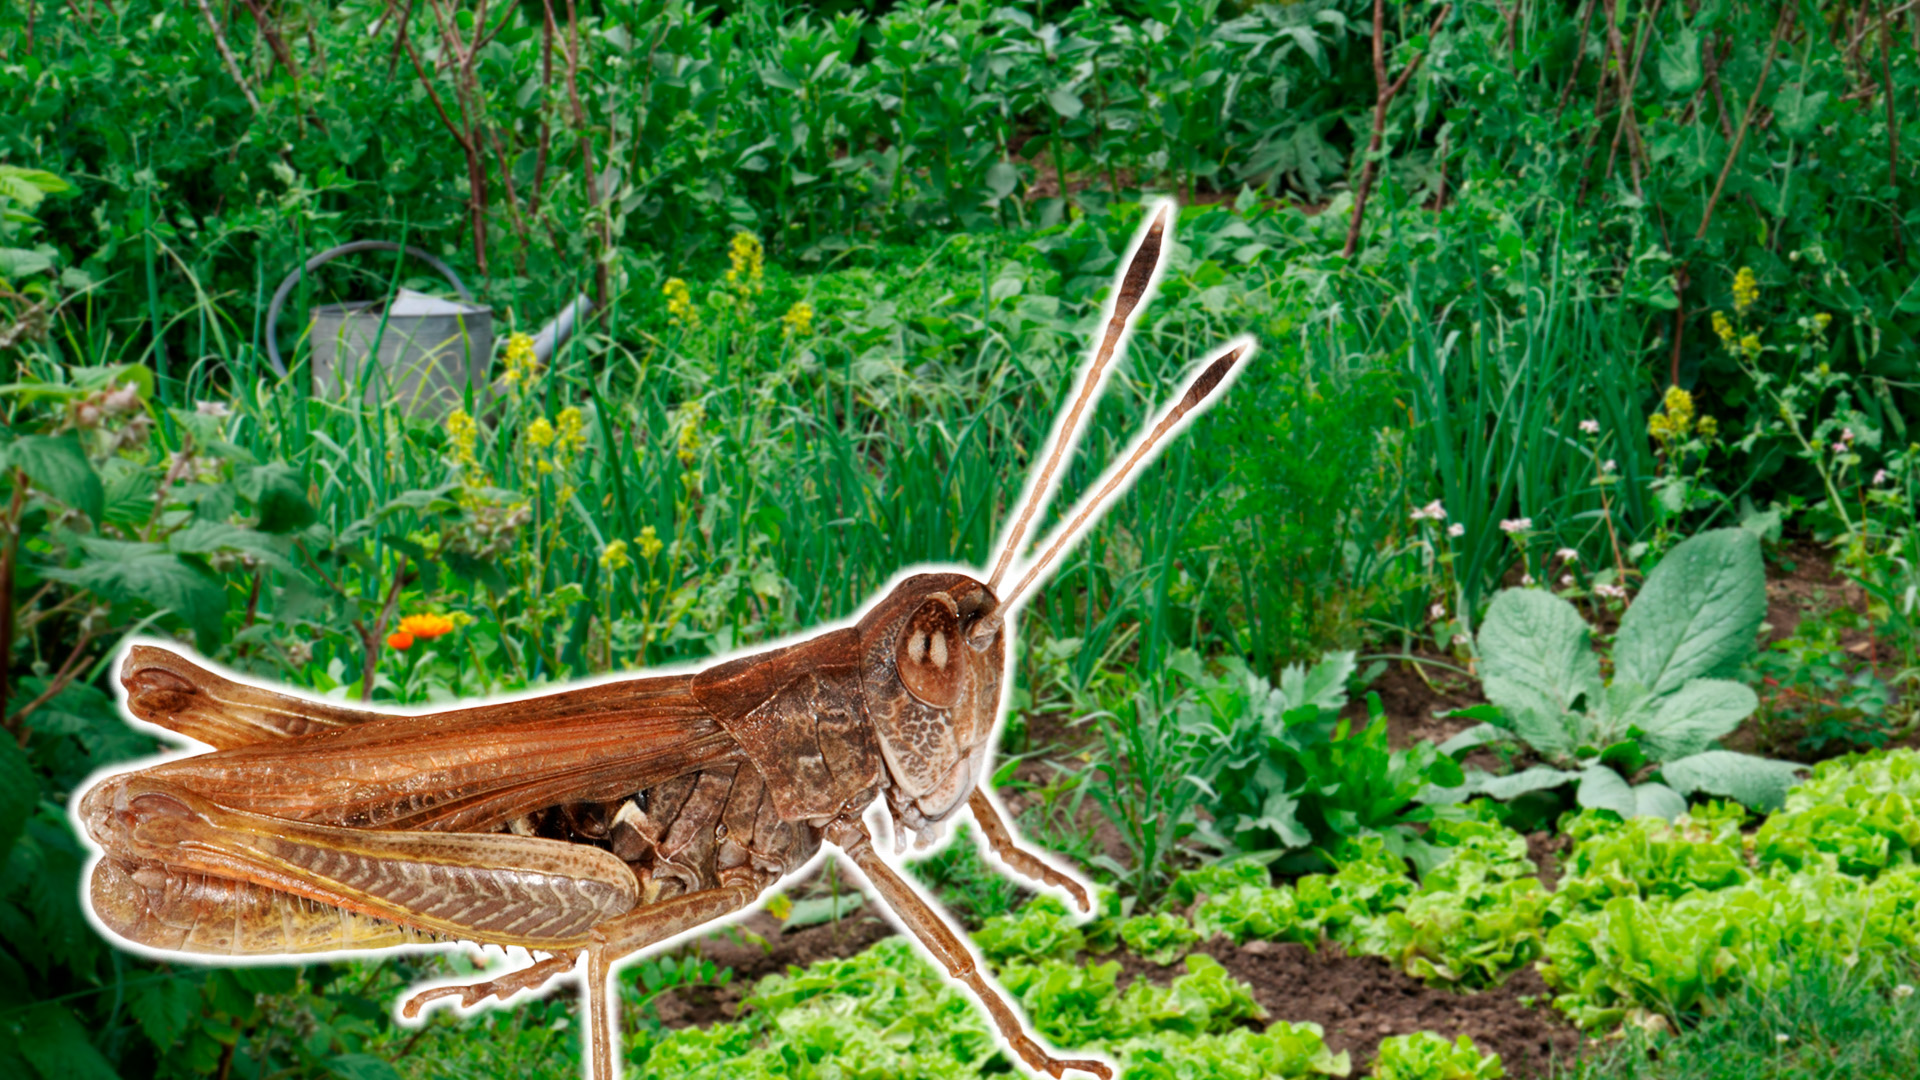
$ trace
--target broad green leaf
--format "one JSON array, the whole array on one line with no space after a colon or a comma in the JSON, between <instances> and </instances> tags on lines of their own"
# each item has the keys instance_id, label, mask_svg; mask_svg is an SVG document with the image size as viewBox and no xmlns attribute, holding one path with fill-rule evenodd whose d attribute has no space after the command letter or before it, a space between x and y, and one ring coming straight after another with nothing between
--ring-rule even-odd
<instances>
[{"instance_id":1,"label":"broad green leaf","mask_svg":"<svg viewBox=\"0 0 1920 1080\"><path fill-rule=\"evenodd\" d=\"M294 573L298 570L286 555L287 542L280 537L241 526L211 521L197 520L167 537L167 548L176 553L205 555L228 551L247 554L281 572Z\"/></svg>"},{"instance_id":2,"label":"broad green leaf","mask_svg":"<svg viewBox=\"0 0 1920 1080\"><path fill-rule=\"evenodd\" d=\"M204 566L171 553L146 552L123 558L94 558L73 569L52 568L42 571L45 575L83 588L117 602L143 602L156 608L170 610L205 638L216 635L228 603L224 581ZM90 548L98 546L97 542L85 544Z\"/></svg>"},{"instance_id":3,"label":"broad green leaf","mask_svg":"<svg viewBox=\"0 0 1920 1080\"><path fill-rule=\"evenodd\" d=\"M1677 545L1655 569L1621 623L1614 649L1616 680L1643 686L1656 698L1676 692L1692 679L1731 674L1750 652L1766 609L1764 570L1758 540L1744 529L1726 528L1701 534Z\"/></svg>"},{"instance_id":4,"label":"broad green leaf","mask_svg":"<svg viewBox=\"0 0 1920 1080\"><path fill-rule=\"evenodd\" d=\"M297 471L285 464L276 462L252 467L240 475L238 485L241 495L255 503L258 516L257 526L262 532L283 533L302 528L315 520L316 512L307 499L306 487Z\"/></svg>"},{"instance_id":5,"label":"broad green leaf","mask_svg":"<svg viewBox=\"0 0 1920 1080\"><path fill-rule=\"evenodd\" d=\"M1576 797L1578 804L1584 808L1612 810L1627 820L1638 815L1638 802L1630 785L1612 769L1605 766L1595 765L1582 771Z\"/></svg>"},{"instance_id":6,"label":"broad green leaf","mask_svg":"<svg viewBox=\"0 0 1920 1080\"><path fill-rule=\"evenodd\" d=\"M0 280L9 279L15 280L50 269L53 264L48 256L37 251L18 248L0 248Z\"/></svg>"},{"instance_id":7,"label":"broad green leaf","mask_svg":"<svg viewBox=\"0 0 1920 1080\"><path fill-rule=\"evenodd\" d=\"M1597 656L1589 646L1587 625L1570 603L1539 589L1503 590L1492 602L1478 637L1484 691L1509 719L1508 727L1536 750L1549 755L1567 752L1573 745L1571 728L1576 720L1576 701L1592 708L1602 688Z\"/></svg>"},{"instance_id":8,"label":"broad green leaf","mask_svg":"<svg viewBox=\"0 0 1920 1080\"><path fill-rule=\"evenodd\" d=\"M18 1021L28 1037L19 1040L19 1050L43 1080L118 1080L115 1070L89 1039L86 1030L67 1007L52 1003L42 1003L31 1008Z\"/></svg>"},{"instance_id":9,"label":"broad green leaf","mask_svg":"<svg viewBox=\"0 0 1920 1080\"><path fill-rule=\"evenodd\" d=\"M1048 91L1046 97L1053 110L1063 118L1070 120L1079 116L1085 109L1080 97L1070 89L1063 87L1058 87Z\"/></svg>"},{"instance_id":10,"label":"broad green leaf","mask_svg":"<svg viewBox=\"0 0 1920 1080\"><path fill-rule=\"evenodd\" d=\"M1788 791L1798 780L1803 766L1725 750L1711 750L1664 764L1659 772L1667 784L1683 795L1701 792L1729 797L1757 810L1773 810L1783 805Z\"/></svg>"},{"instance_id":11,"label":"broad green leaf","mask_svg":"<svg viewBox=\"0 0 1920 1080\"><path fill-rule=\"evenodd\" d=\"M1636 816L1655 817L1670 821L1688 810L1686 800L1665 783L1649 782L1637 786L1633 789L1636 801Z\"/></svg>"},{"instance_id":12,"label":"broad green leaf","mask_svg":"<svg viewBox=\"0 0 1920 1080\"><path fill-rule=\"evenodd\" d=\"M100 521L104 501L104 489L100 479L75 437L31 435L20 438L7 447L5 457L7 464L25 472L34 488L87 515L90 520Z\"/></svg>"},{"instance_id":13,"label":"broad green leaf","mask_svg":"<svg viewBox=\"0 0 1920 1080\"><path fill-rule=\"evenodd\" d=\"M1347 683L1357 668L1357 654L1351 650L1328 654L1309 668L1297 663L1287 665L1282 671L1278 691L1282 712L1289 712L1304 705L1311 704L1322 710L1339 711L1348 701Z\"/></svg>"},{"instance_id":14,"label":"broad green leaf","mask_svg":"<svg viewBox=\"0 0 1920 1080\"><path fill-rule=\"evenodd\" d=\"M199 1013L201 998L201 981L177 975L141 986L133 995L129 1003L129 1010L155 1046L163 1048L171 1046L177 1037L187 1030Z\"/></svg>"},{"instance_id":15,"label":"broad green leaf","mask_svg":"<svg viewBox=\"0 0 1920 1080\"><path fill-rule=\"evenodd\" d=\"M1748 686L1728 680L1696 679L1657 703L1652 716L1640 724L1643 733L1642 746L1655 761L1670 761L1706 750L1720 737L1732 731L1759 706L1757 696Z\"/></svg>"},{"instance_id":16,"label":"broad green leaf","mask_svg":"<svg viewBox=\"0 0 1920 1080\"><path fill-rule=\"evenodd\" d=\"M1534 766L1520 772L1505 776L1495 776L1484 773L1468 774L1467 787L1501 801L1508 801L1528 792L1553 789L1581 777L1582 773L1543 766Z\"/></svg>"},{"instance_id":17,"label":"broad green leaf","mask_svg":"<svg viewBox=\"0 0 1920 1080\"><path fill-rule=\"evenodd\" d=\"M1018 187L1018 174L1012 163L1003 160L995 163L989 170L986 177L987 184L995 200L1005 199Z\"/></svg>"},{"instance_id":18,"label":"broad green leaf","mask_svg":"<svg viewBox=\"0 0 1920 1080\"><path fill-rule=\"evenodd\" d=\"M1703 82L1704 74L1698 33L1689 28L1683 28L1670 43L1662 43L1657 64L1660 81L1671 92L1678 95L1691 94Z\"/></svg>"},{"instance_id":19,"label":"broad green leaf","mask_svg":"<svg viewBox=\"0 0 1920 1080\"><path fill-rule=\"evenodd\" d=\"M30 211L38 206L46 194L60 193L70 190L71 186L67 181L55 174L44 170L8 165L0 165L0 196L12 200Z\"/></svg>"},{"instance_id":20,"label":"broad green leaf","mask_svg":"<svg viewBox=\"0 0 1920 1080\"><path fill-rule=\"evenodd\" d=\"M1439 745L1440 753L1452 755L1489 743L1513 737L1505 728L1493 723L1480 723L1459 733Z\"/></svg>"},{"instance_id":21,"label":"broad green leaf","mask_svg":"<svg viewBox=\"0 0 1920 1080\"><path fill-rule=\"evenodd\" d=\"M1831 95L1827 90L1807 93L1801 84L1789 83L1781 88L1774 100L1774 114L1779 131L1789 139L1804 139L1813 134L1825 104Z\"/></svg>"}]
</instances>

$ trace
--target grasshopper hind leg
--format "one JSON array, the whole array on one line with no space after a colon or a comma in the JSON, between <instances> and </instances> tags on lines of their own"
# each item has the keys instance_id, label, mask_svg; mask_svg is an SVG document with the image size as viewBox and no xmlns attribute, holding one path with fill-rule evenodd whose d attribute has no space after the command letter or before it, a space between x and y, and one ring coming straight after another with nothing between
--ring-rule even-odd
<instances>
[{"instance_id":1,"label":"grasshopper hind leg","mask_svg":"<svg viewBox=\"0 0 1920 1080\"><path fill-rule=\"evenodd\" d=\"M408 999L402 1010L402 1015L409 1019L416 1017L424 1007L434 1001L449 997L459 997L461 1008L469 1008L490 997L504 1001L523 990L536 989L575 967L578 955L577 950L557 954L523 968L517 969L497 978L480 983L437 987L418 992Z\"/></svg>"}]
</instances>

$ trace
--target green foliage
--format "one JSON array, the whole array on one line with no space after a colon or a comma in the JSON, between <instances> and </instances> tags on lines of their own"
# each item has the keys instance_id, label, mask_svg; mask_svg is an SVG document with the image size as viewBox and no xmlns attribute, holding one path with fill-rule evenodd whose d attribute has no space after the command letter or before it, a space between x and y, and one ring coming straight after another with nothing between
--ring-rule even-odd
<instances>
[{"instance_id":1,"label":"green foliage","mask_svg":"<svg viewBox=\"0 0 1920 1080\"><path fill-rule=\"evenodd\" d=\"M1831 962L1891 971L1920 953L1914 912L1920 909L1920 878L1912 861L1889 859L1890 840L1905 812L1906 781L1915 770L1915 754L1899 753L1836 761L1791 794L1787 807L1751 839L1751 870L1737 809L1711 806L1668 825L1655 821L1618 822L1591 810L1569 825L1577 843L1553 907L1559 922L1548 931L1543 975L1558 994L1555 1002L1583 1027L1605 1026L1658 1013L1675 1021L1698 1015L1745 986L1766 990L1783 985L1804 965Z\"/></svg>"},{"instance_id":2,"label":"green foliage","mask_svg":"<svg viewBox=\"0 0 1920 1080\"><path fill-rule=\"evenodd\" d=\"M1357 733L1339 713L1347 702L1346 684L1356 669L1353 653L1338 653L1312 666L1289 665L1276 688L1241 664L1229 661L1222 676L1209 675L1192 656L1177 657L1173 668L1194 690L1182 730L1198 733L1211 751L1196 773L1207 793L1201 802L1212 819L1204 833L1209 842L1227 852L1275 852L1304 848L1331 848L1343 840L1378 834L1403 848L1412 836L1412 824L1432 819L1433 811L1415 802L1430 786L1455 787L1463 779L1457 765L1428 744L1393 751L1387 744L1387 725L1377 697L1369 696L1367 722Z\"/></svg>"},{"instance_id":3,"label":"green foliage","mask_svg":"<svg viewBox=\"0 0 1920 1080\"><path fill-rule=\"evenodd\" d=\"M1498 1054L1482 1054L1468 1035L1460 1035L1453 1043L1429 1032L1418 1032L1410 1035L1392 1036L1382 1041L1372 1067L1375 1080L1498 1080L1506 1075Z\"/></svg>"},{"instance_id":4,"label":"green foliage","mask_svg":"<svg viewBox=\"0 0 1920 1080\"><path fill-rule=\"evenodd\" d=\"M1554 1074L1560 1080L1720 1080L1729 1076L1762 1080L1838 1080L1845 1077L1892 1077L1904 1075L1920 1052L1920 1032L1910 973L1889 973L1851 967L1832 957L1804 957L1781 986L1765 990L1747 987L1724 998L1716 1010L1677 1035L1628 1027L1619 1043Z\"/></svg>"},{"instance_id":5,"label":"green foliage","mask_svg":"<svg viewBox=\"0 0 1920 1080\"><path fill-rule=\"evenodd\" d=\"M1382 912L1379 934L1387 953L1402 970L1431 984L1476 987L1496 985L1540 956L1544 936L1543 921L1551 899L1536 876L1537 868L1526 855L1526 839L1500 826L1474 821L1440 823L1433 831L1448 853L1447 860L1425 875L1403 907Z\"/></svg>"},{"instance_id":6,"label":"green foliage","mask_svg":"<svg viewBox=\"0 0 1920 1080\"><path fill-rule=\"evenodd\" d=\"M1131 917L1120 923L1118 930L1119 937L1130 951L1160 965L1169 964L1186 953L1188 946L1202 939L1202 935L1184 918L1169 912L1155 912Z\"/></svg>"},{"instance_id":7,"label":"green foliage","mask_svg":"<svg viewBox=\"0 0 1920 1080\"><path fill-rule=\"evenodd\" d=\"M1841 636L1847 629L1860 629L1863 621L1851 608L1839 607L1831 611L1802 617L1790 636L1773 642L1753 659L1750 679L1765 689L1756 721L1763 744L1777 752L1819 756L1884 747L1894 732L1888 712L1892 694L1871 666L1847 655L1841 647Z\"/></svg>"},{"instance_id":8,"label":"green foliage","mask_svg":"<svg viewBox=\"0 0 1920 1080\"><path fill-rule=\"evenodd\" d=\"M905 941L891 938L850 959L826 961L792 974L766 977L747 1001L748 1016L739 1023L673 1032L649 1049L643 1075L650 1077L881 1076L966 1077L1004 1072L1007 1066L969 1000L933 971ZM1208 956L1188 956L1185 973L1164 987L1136 979L1124 994L1117 990L1118 963L1081 966L1057 959L1012 962L1001 971L1001 981L1041 1033L1059 1046L1109 1052L1121 1062L1123 1078L1220 1076L1296 1080L1349 1074L1347 1055L1328 1052L1317 1026L1276 1023L1261 1033L1242 1025L1265 1017L1248 990Z\"/></svg>"},{"instance_id":9,"label":"green foliage","mask_svg":"<svg viewBox=\"0 0 1920 1080\"><path fill-rule=\"evenodd\" d=\"M1598 656L1589 645L1587 625L1570 603L1538 589L1507 590L1496 596L1478 637L1483 686L1494 709L1471 711L1487 721L1444 745L1452 753L1498 738L1520 742L1549 762L1509 777L1475 774L1464 789L1504 798L1577 781L1580 806L1609 809L1625 817L1651 815L1670 819L1685 809L1684 796L1703 790L1767 809L1780 805L1797 767L1715 748L1758 704L1746 686L1723 678L1749 655L1766 608L1758 539L1742 528L1705 532L1676 546L1655 569L1619 627L1612 649L1613 678L1603 684ZM1649 767L1659 778L1635 784L1631 781Z\"/></svg>"},{"instance_id":10,"label":"green foliage","mask_svg":"<svg viewBox=\"0 0 1920 1080\"><path fill-rule=\"evenodd\" d=\"M1034 897L1016 913L989 917L972 937L987 959L999 964L1018 959L1033 960L1070 957L1086 948L1086 939L1081 929L1073 924L1073 917L1063 903L1053 896L1042 894Z\"/></svg>"}]
</instances>

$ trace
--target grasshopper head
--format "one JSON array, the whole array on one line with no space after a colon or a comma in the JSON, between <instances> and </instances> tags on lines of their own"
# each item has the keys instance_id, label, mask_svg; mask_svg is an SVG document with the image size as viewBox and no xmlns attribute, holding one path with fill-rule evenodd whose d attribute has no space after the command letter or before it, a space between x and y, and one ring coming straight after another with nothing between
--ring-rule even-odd
<instances>
[{"instance_id":1,"label":"grasshopper head","mask_svg":"<svg viewBox=\"0 0 1920 1080\"><path fill-rule=\"evenodd\" d=\"M897 828L919 832L922 844L931 838L930 828L956 811L985 777L987 749L998 712L1005 659L1005 633L1002 624L976 635L999 609L999 600L986 584L962 573L920 574L905 580L861 621L863 697L878 735L889 778L888 797Z\"/></svg>"}]
</instances>

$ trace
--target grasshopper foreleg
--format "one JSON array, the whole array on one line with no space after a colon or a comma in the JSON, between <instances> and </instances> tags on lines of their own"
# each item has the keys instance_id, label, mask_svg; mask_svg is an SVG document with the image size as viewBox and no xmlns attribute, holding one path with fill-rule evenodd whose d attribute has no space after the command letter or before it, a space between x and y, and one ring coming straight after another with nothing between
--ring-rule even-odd
<instances>
[{"instance_id":1,"label":"grasshopper foreleg","mask_svg":"<svg viewBox=\"0 0 1920 1080\"><path fill-rule=\"evenodd\" d=\"M1080 883L1050 866L1037 855L1017 845L1009 828L982 789L976 788L969 797L969 808L994 853L1018 873L1051 886L1062 888L1072 895L1083 910L1091 914L1093 907L1090 898Z\"/></svg>"},{"instance_id":2,"label":"grasshopper foreleg","mask_svg":"<svg viewBox=\"0 0 1920 1080\"><path fill-rule=\"evenodd\" d=\"M857 818L834 818L825 831L826 838L852 859L894 913L947 970L952 977L964 983L985 1006L1000 1031L1028 1067L1060 1079L1067 1070L1087 1072L1111 1080L1112 1068L1100 1061L1055 1058L1029 1035L1012 1007L983 977L974 956L952 928L874 851L868 830Z\"/></svg>"}]
</instances>

